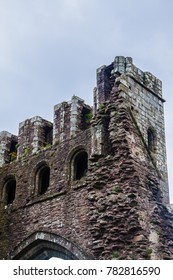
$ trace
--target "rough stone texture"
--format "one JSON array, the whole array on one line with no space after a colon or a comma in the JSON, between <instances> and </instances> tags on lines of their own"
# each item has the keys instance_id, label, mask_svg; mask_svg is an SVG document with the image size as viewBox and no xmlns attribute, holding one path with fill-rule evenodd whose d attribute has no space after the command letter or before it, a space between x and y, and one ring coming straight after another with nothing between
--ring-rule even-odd
<instances>
[{"instance_id":1,"label":"rough stone texture","mask_svg":"<svg viewBox=\"0 0 173 280\"><path fill-rule=\"evenodd\" d=\"M18 145L19 145L18 150L18 154L17 152L18 157L22 157L28 155L34 154L41 149L46 146L50 144L51 146L53 137L52 133L53 129L53 124L45 120L38 116L28 119L23 122L19 124L19 128Z\"/></svg>"},{"instance_id":2,"label":"rough stone texture","mask_svg":"<svg viewBox=\"0 0 173 280\"><path fill-rule=\"evenodd\" d=\"M116 57L114 62L97 70L97 86L94 90L94 100L93 109L86 105L82 99L73 96L71 101L59 104L54 107L54 120L53 124L39 117L35 117L20 124L18 137L5 132L0 133L0 164L0 255L0 259L44 259L54 256L71 259L173 259L173 217L169 200L167 176L163 104L161 82L150 73L142 71L132 64L132 58ZM75 155L81 151L86 151L88 155L88 170L80 179L74 180ZM47 164L50 169L50 183L46 192L40 195L37 180L39 168ZM10 178L16 178L16 194L13 203L7 205L5 200L7 183ZM155 150L151 151L148 146L147 129L152 128L156 133ZM10 154L10 146L13 153L14 143L18 143L16 156L6 160L6 154ZM10 144L13 139L13 145Z\"/></svg>"}]
</instances>

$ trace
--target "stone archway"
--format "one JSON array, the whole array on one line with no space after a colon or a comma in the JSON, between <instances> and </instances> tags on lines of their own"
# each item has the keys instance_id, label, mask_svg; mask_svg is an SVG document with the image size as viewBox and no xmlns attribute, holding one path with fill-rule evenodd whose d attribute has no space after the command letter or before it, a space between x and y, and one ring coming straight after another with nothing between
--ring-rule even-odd
<instances>
[{"instance_id":1,"label":"stone archway","mask_svg":"<svg viewBox=\"0 0 173 280\"><path fill-rule=\"evenodd\" d=\"M46 232L36 232L31 235L26 239L19 244L10 255L10 258L14 260L47 260L53 257L54 257L66 260L82 260L91 259L91 258L83 253L76 245L64 238L58 235Z\"/></svg>"}]
</instances>

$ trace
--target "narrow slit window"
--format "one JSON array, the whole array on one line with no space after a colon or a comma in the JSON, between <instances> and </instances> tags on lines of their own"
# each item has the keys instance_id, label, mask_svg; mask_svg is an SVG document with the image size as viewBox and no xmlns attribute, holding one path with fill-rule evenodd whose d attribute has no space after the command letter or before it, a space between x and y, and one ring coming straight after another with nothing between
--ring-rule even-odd
<instances>
[{"instance_id":1,"label":"narrow slit window","mask_svg":"<svg viewBox=\"0 0 173 280\"><path fill-rule=\"evenodd\" d=\"M9 160L10 162L16 159L17 155L17 143L18 145L17 141L12 140L10 145L9 156Z\"/></svg>"},{"instance_id":2,"label":"narrow slit window","mask_svg":"<svg viewBox=\"0 0 173 280\"><path fill-rule=\"evenodd\" d=\"M147 132L148 142L148 148L151 152L155 152L156 144L156 140L155 131L154 133L153 129L149 128Z\"/></svg>"},{"instance_id":3,"label":"narrow slit window","mask_svg":"<svg viewBox=\"0 0 173 280\"><path fill-rule=\"evenodd\" d=\"M45 142L44 140L44 146L51 145L52 145L53 133L53 128L52 127L48 127L48 126L44 128L44 138Z\"/></svg>"},{"instance_id":4,"label":"narrow slit window","mask_svg":"<svg viewBox=\"0 0 173 280\"><path fill-rule=\"evenodd\" d=\"M81 114L81 129L84 130L88 128L90 124L90 122L92 118L92 114L91 109L86 108L84 107Z\"/></svg>"},{"instance_id":5,"label":"narrow slit window","mask_svg":"<svg viewBox=\"0 0 173 280\"><path fill-rule=\"evenodd\" d=\"M48 166L44 166L40 168L38 172L38 194L42 195L43 194L47 191L49 187L50 177L50 168Z\"/></svg>"}]
</instances>

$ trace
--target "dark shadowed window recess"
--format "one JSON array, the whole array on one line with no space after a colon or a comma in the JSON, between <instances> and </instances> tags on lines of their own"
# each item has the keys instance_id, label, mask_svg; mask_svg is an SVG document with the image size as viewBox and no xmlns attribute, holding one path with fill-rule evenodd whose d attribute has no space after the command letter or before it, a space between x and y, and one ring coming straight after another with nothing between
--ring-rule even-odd
<instances>
[{"instance_id":1,"label":"dark shadowed window recess","mask_svg":"<svg viewBox=\"0 0 173 280\"><path fill-rule=\"evenodd\" d=\"M9 162L10 162L16 159L17 155L17 145L18 145L17 141L12 140L10 145L9 154Z\"/></svg>"},{"instance_id":2,"label":"dark shadowed window recess","mask_svg":"<svg viewBox=\"0 0 173 280\"><path fill-rule=\"evenodd\" d=\"M17 154L17 143L18 145L17 141L12 140L11 142L10 149L10 154L12 152L16 152Z\"/></svg>"},{"instance_id":3,"label":"dark shadowed window recess","mask_svg":"<svg viewBox=\"0 0 173 280\"><path fill-rule=\"evenodd\" d=\"M15 199L16 189L16 180L14 179L12 179L8 181L7 182L5 186L5 201L6 205L12 204Z\"/></svg>"},{"instance_id":4,"label":"dark shadowed window recess","mask_svg":"<svg viewBox=\"0 0 173 280\"><path fill-rule=\"evenodd\" d=\"M88 128L90 124L90 122L92 118L93 114L92 116L92 112L91 109L84 107L83 108L81 114L81 125L80 129L81 129L83 130Z\"/></svg>"},{"instance_id":5,"label":"dark shadowed window recess","mask_svg":"<svg viewBox=\"0 0 173 280\"><path fill-rule=\"evenodd\" d=\"M49 188L50 176L50 168L46 165L42 166L38 171L37 174L37 178L36 180L38 184L38 194L41 195L45 193L48 189Z\"/></svg>"},{"instance_id":6,"label":"dark shadowed window recess","mask_svg":"<svg viewBox=\"0 0 173 280\"><path fill-rule=\"evenodd\" d=\"M52 145L53 135L53 128L48 126L47 125L44 129L44 137L45 141L44 142L44 146L51 145Z\"/></svg>"},{"instance_id":7,"label":"dark shadowed window recess","mask_svg":"<svg viewBox=\"0 0 173 280\"><path fill-rule=\"evenodd\" d=\"M80 151L82 152L78 152L74 157L73 166L74 164L73 169L73 178L74 180L78 180L85 176L87 172L88 168L88 156L86 151Z\"/></svg>"},{"instance_id":8,"label":"dark shadowed window recess","mask_svg":"<svg viewBox=\"0 0 173 280\"><path fill-rule=\"evenodd\" d=\"M156 150L156 138L155 131L151 128L149 128L147 132L148 142L148 147L151 152L155 152Z\"/></svg>"}]
</instances>

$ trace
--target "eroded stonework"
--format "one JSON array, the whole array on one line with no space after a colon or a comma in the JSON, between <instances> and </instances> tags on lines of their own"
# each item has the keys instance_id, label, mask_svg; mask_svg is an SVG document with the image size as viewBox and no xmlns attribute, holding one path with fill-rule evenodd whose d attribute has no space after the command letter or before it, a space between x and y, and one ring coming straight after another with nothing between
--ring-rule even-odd
<instances>
[{"instance_id":1,"label":"eroded stonework","mask_svg":"<svg viewBox=\"0 0 173 280\"><path fill-rule=\"evenodd\" d=\"M118 56L109 66L103 66L97 70L97 86L94 90L94 102L93 107L86 105L82 99L76 96L72 97L71 101L55 105L53 124L39 117L35 117L22 122L19 126L19 135L15 136L7 132L0 132L0 193L1 197L0 210L0 259L49 259L52 255L67 259L173 259L173 215L168 211L169 205L169 198L167 172L163 102L161 81L148 72L143 72L134 65L131 58Z\"/></svg>"}]
</instances>

